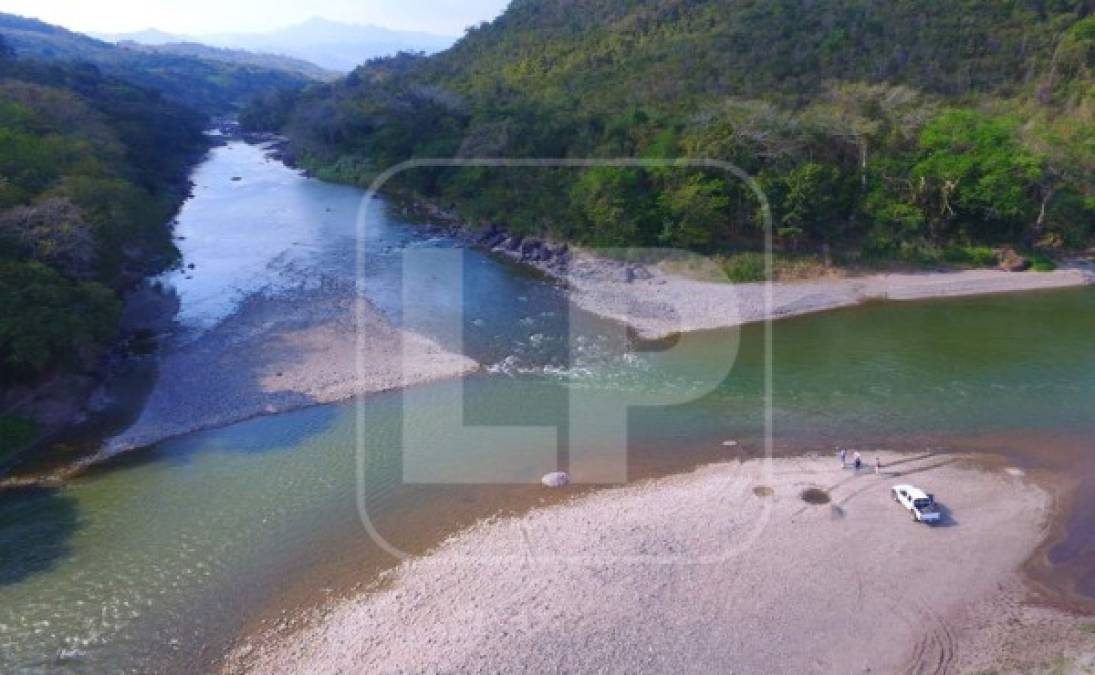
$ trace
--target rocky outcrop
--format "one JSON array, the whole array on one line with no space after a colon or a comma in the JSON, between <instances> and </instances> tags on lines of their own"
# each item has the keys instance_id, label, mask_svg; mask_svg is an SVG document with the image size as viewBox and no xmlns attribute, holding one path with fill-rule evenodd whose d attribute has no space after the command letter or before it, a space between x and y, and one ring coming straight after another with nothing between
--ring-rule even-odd
<instances>
[{"instance_id":1,"label":"rocky outcrop","mask_svg":"<svg viewBox=\"0 0 1095 675\"><path fill-rule=\"evenodd\" d=\"M417 216L429 223L425 228L433 235L452 237L468 245L523 264L527 264L558 278L562 278L569 274L618 282L630 283L652 279L656 276L644 265L631 262L598 259L595 263L588 258L582 258L582 265L578 265L569 244L552 242L544 239L513 233L496 223L483 223L478 228L462 222L454 208L446 209L428 202L414 201L405 205L402 210L406 216Z\"/></svg>"},{"instance_id":2,"label":"rocky outcrop","mask_svg":"<svg viewBox=\"0 0 1095 675\"><path fill-rule=\"evenodd\" d=\"M556 245L537 238L511 234L494 224L490 224L484 229L465 238L478 247L523 263L534 264L555 270L563 268L571 259L569 247L566 243Z\"/></svg>"}]
</instances>

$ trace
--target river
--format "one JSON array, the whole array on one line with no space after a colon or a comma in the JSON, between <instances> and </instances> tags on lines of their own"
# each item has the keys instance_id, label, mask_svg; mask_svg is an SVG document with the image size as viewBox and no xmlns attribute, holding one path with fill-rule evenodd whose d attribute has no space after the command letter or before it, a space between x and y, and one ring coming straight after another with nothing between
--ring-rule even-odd
<instances>
[{"instance_id":1,"label":"river","mask_svg":"<svg viewBox=\"0 0 1095 675\"><path fill-rule=\"evenodd\" d=\"M17 489L0 493L0 671L156 672L211 666L241 631L274 626L298 609L366 586L395 561L366 534L358 512L356 405L319 406L189 435L118 457L61 486ZM1095 291L1071 290L916 303L883 303L780 321L774 326L774 428L777 451L832 451L833 446L994 451L1029 469L1045 469L1093 485L1091 448L1095 433ZM443 285L419 297L440 321L462 304L465 341L459 347L488 368L461 381L446 381L414 388L416 404L441 411L462 392L466 424L541 426L563 431L578 413L591 431L583 441L608 449L613 437L598 438L596 419L609 419L619 399L693 387L719 363L733 366L713 391L687 404L633 409L628 419L628 476L633 480L687 469L701 463L757 453L763 446L764 339L762 326L700 334L666 356L621 338L613 325L583 313L570 314L556 287L501 260L466 250L462 296ZM196 194L183 208L177 230L186 262L196 265L165 276L182 300L176 340L184 340L223 321L252 293L289 292L317 278L353 278L356 218L363 191L310 180L268 158L260 148L232 142L215 150L195 172ZM531 485L403 484L403 392L369 396L364 407L365 489L368 513L386 540L409 553L421 552L479 518L531 508L557 497ZM456 248L458 243L427 235L380 199L367 238L366 293L398 323L400 253L409 248ZM1050 551L1059 571L1080 591L1095 595L1095 544L1089 534L1095 513L1089 490L1080 490L1067 539ZM512 438L483 446L461 446L440 419L416 415L416 436L431 440L429 461L504 465L528 450ZM584 398L577 414L566 402L578 392ZM568 356L566 336L572 332L578 347Z\"/></svg>"}]
</instances>

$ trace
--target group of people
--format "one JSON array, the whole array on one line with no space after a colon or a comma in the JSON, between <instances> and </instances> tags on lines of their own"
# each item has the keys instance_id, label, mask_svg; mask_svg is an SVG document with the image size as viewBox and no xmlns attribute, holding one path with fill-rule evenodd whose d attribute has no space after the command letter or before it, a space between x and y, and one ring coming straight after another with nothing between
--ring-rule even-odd
<instances>
[{"instance_id":1,"label":"group of people","mask_svg":"<svg viewBox=\"0 0 1095 675\"><path fill-rule=\"evenodd\" d=\"M863 462L861 454L859 451L854 451L852 460L854 469L857 473L862 468ZM848 453L847 449L841 448L839 454L842 468L846 468L848 464ZM875 464L875 474L880 475L882 466L880 458L876 457Z\"/></svg>"}]
</instances>

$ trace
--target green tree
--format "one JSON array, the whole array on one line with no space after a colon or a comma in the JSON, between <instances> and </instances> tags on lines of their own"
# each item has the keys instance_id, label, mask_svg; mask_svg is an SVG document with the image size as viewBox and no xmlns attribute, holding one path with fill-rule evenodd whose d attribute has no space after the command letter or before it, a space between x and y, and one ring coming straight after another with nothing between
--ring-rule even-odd
<instances>
[{"instance_id":1,"label":"green tree","mask_svg":"<svg viewBox=\"0 0 1095 675\"><path fill-rule=\"evenodd\" d=\"M1007 117L995 117L972 110L949 110L934 118L921 133L918 146L918 159L911 170L911 176L917 184L918 195L934 237L946 235L956 225L972 237L991 240L1014 236L1035 220L1038 207L1036 196L1038 184L1042 178L1042 160L1019 144L1016 137L1017 121Z\"/></svg>"},{"instance_id":2,"label":"green tree","mask_svg":"<svg viewBox=\"0 0 1095 675\"><path fill-rule=\"evenodd\" d=\"M651 231L651 217L654 205L644 172L633 168L599 167L585 171L572 190L572 198L589 224L589 242L597 246L620 247L652 244Z\"/></svg>"},{"instance_id":3,"label":"green tree","mask_svg":"<svg viewBox=\"0 0 1095 675\"><path fill-rule=\"evenodd\" d=\"M785 187L781 205L780 224L782 228L803 233L813 239L829 244L843 234L843 227L848 221L851 200L848 176L841 173L837 167L809 162L793 168L782 179Z\"/></svg>"},{"instance_id":4,"label":"green tree","mask_svg":"<svg viewBox=\"0 0 1095 675\"><path fill-rule=\"evenodd\" d=\"M6 380L38 373L50 368L79 366L97 347L114 336L121 309L121 303L110 289L93 282L73 283L42 264L0 261L0 362Z\"/></svg>"},{"instance_id":5,"label":"green tree","mask_svg":"<svg viewBox=\"0 0 1095 675\"><path fill-rule=\"evenodd\" d=\"M723 181L698 175L691 175L679 185L667 189L660 194L659 203L664 213L665 223L661 236L662 242L675 247L694 250L708 250L715 244L719 236L729 226L729 212L730 200Z\"/></svg>"}]
</instances>

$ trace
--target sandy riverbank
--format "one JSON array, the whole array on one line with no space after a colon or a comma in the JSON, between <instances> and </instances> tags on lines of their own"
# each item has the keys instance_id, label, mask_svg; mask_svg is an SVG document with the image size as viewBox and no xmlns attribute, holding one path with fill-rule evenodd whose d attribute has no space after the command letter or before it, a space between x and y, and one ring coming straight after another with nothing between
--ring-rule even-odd
<instances>
[{"instance_id":1,"label":"sandy riverbank","mask_svg":"<svg viewBox=\"0 0 1095 675\"><path fill-rule=\"evenodd\" d=\"M338 402L358 396L465 374L479 368L472 359L447 351L431 340L393 327L380 312L363 300L354 300L350 289L320 288L287 292L272 296L257 294L247 298L233 315L193 340L167 346L159 367L159 377L137 422L120 435L109 440L103 453L108 455L207 428L222 426L261 415L274 414L315 404ZM362 370L357 369L357 327L354 302L360 303L363 333ZM402 365L404 352L408 355L405 371Z\"/></svg>"},{"instance_id":2,"label":"sandy riverbank","mask_svg":"<svg viewBox=\"0 0 1095 675\"><path fill-rule=\"evenodd\" d=\"M1026 606L1019 569L1046 534L1050 495L1018 475L979 469L956 458L880 455L888 466L882 477L842 470L832 458L773 459L770 474L762 460L709 466L691 474L594 494L518 517L485 522L448 540L432 554L402 564L379 591L329 607L299 632L253 638L228 657L226 670L260 672L650 672L732 671L737 672L956 672L1011 664L1014 658L1063 658L1075 666L1095 653L1095 635L1066 615ZM949 515L945 527L918 526L889 498L888 487L899 481L914 482L938 494ZM1007 650L1015 639L1055 638L1052 647L1038 651ZM823 488L833 499L828 505L810 505L799 497L809 487Z\"/></svg>"},{"instance_id":3,"label":"sandy riverbank","mask_svg":"<svg viewBox=\"0 0 1095 675\"><path fill-rule=\"evenodd\" d=\"M1070 264L1051 272L1007 272L999 270L975 270L867 275L773 283L770 302L767 285L762 283L734 284L699 281L652 267L644 267L639 279L626 271L630 267L579 253L563 276L556 270L541 268L567 282L573 302L587 311L628 324L643 338L660 339L676 333L730 327L772 318L777 319L854 305L873 300L916 300L1010 292L1057 289L1095 284L1095 267L1087 264Z\"/></svg>"}]
</instances>

